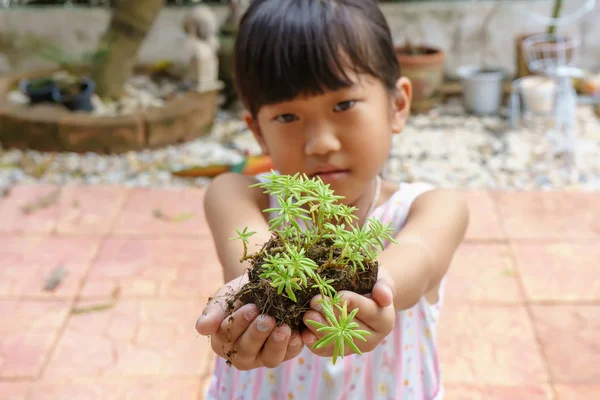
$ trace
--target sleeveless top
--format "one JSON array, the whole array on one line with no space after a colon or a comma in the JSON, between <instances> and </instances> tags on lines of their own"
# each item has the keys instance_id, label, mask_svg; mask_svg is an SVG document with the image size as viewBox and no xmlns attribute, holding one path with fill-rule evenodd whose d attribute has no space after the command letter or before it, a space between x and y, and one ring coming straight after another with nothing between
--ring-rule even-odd
<instances>
[{"instance_id":1,"label":"sleeveless top","mask_svg":"<svg viewBox=\"0 0 600 400\"><path fill-rule=\"evenodd\" d=\"M410 399L421 400L443 399L444 393L441 381L436 334L445 281L441 282L438 302L432 305L423 297L412 308L396 312L395 326L390 334L371 352L360 355L352 354L339 359L334 366L330 357L315 356L306 346L298 356L281 364L274 369L260 368L248 371L241 371L227 365L223 358L217 356L214 370L204 399L253 400L311 400L346 399L369 400L373 399L390 400ZM383 223L390 223L396 235L404 226L411 204L417 196L433 188L425 183L401 183L399 189L384 203L375 208L370 216L378 219ZM276 206L276 201L271 197L270 204Z\"/></svg>"}]
</instances>

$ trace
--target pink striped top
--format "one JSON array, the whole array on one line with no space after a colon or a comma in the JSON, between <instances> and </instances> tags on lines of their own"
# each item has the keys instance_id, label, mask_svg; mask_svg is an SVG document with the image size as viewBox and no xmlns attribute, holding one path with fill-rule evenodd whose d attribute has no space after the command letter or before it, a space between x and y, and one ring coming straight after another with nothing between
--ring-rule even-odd
<instances>
[{"instance_id":1,"label":"pink striped top","mask_svg":"<svg viewBox=\"0 0 600 400\"><path fill-rule=\"evenodd\" d=\"M206 395L205 399L256 400L270 399L275 400L306 399L311 400L338 399L396 399L442 399L444 390L441 384L436 337L438 319L443 293L440 293L440 302L431 305L424 297L412 308L397 312L395 328L374 351L360 355L348 355L333 365L330 358L315 356L306 347L296 358L287 361L273 369L261 368L249 371L240 371L227 365L222 358L217 357L215 368ZM423 183L403 184L387 202L377 207L371 215L386 223L391 221L396 233L404 226L409 209L415 198L433 187Z\"/></svg>"}]
</instances>

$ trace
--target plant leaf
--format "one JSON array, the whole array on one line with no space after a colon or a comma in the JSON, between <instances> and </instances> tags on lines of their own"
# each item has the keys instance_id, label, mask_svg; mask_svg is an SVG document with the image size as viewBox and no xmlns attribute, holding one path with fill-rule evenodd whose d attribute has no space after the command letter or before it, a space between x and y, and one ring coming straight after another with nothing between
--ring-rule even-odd
<instances>
[{"instance_id":1,"label":"plant leaf","mask_svg":"<svg viewBox=\"0 0 600 400\"><path fill-rule=\"evenodd\" d=\"M318 349L326 346L336 339L337 338L336 334L331 333L323 337L318 341L313 346L314 349Z\"/></svg>"}]
</instances>

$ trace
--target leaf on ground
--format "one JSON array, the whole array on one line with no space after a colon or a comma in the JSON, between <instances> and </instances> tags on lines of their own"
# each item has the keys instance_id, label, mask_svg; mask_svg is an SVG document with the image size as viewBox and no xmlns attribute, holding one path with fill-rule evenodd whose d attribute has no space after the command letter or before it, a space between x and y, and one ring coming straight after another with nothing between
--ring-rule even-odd
<instances>
[{"instance_id":1,"label":"leaf on ground","mask_svg":"<svg viewBox=\"0 0 600 400\"><path fill-rule=\"evenodd\" d=\"M74 315L78 315L96 312L103 311L109 309L113 307L115 303L106 303L102 304L100 304L84 307L73 308L72 313Z\"/></svg>"},{"instance_id":2,"label":"leaf on ground","mask_svg":"<svg viewBox=\"0 0 600 400\"><path fill-rule=\"evenodd\" d=\"M72 310L72 315L77 315L90 313L103 311L114 307L115 306L120 295L120 287L116 286L111 293L111 299L109 302L87 306L77 307Z\"/></svg>"},{"instance_id":3,"label":"leaf on ground","mask_svg":"<svg viewBox=\"0 0 600 400\"><path fill-rule=\"evenodd\" d=\"M188 213L183 213L172 217L170 220L173 222L177 223L186 221L190 219L194 216L194 213L190 212L186 212Z\"/></svg>"},{"instance_id":4,"label":"leaf on ground","mask_svg":"<svg viewBox=\"0 0 600 400\"><path fill-rule=\"evenodd\" d=\"M66 275L66 271L62 265L59 265L53 270L46 280L45 284L43 288L44 291L52 291L56 289L64 279Z\"/></svg>"},{"instance_id":5,"label":"leaf on ground","mask_svg":"<svg viewBox=\"0 0 600 400\"><path fill-rule=\"evenodd\" d=\"M56 202L59 198L61 190L59 186L47 194L29 203L28 203L21 207L22 214L31 214L37 210L46 208L50 206Z\"/></svg>"},{"instance_id":6,"label":"leaf on ground","mask_svg":"<svg viewBox=\"0 0 600 400\"><path fill-rule=\"evenodd\" d=\"M157 209L153 210L153 212L154 217L161 219L165 221L175 223L179 223L184 222L190 219L194 216L194 212L189 212L183 213L176 215L168 215L164 213L159 209Z\"/></svg>"},{"instance_id":7,"label":"leaf on ground","mask_svg":"<svg viewBox=\"0 0 600 400\"><path fill-rule=\"evenodd\" d=\"M119 297L120 295L120 288L121 287L117 286L112 290L111 294L111 298L116 301Z\"/></svg>"}]
</instances>

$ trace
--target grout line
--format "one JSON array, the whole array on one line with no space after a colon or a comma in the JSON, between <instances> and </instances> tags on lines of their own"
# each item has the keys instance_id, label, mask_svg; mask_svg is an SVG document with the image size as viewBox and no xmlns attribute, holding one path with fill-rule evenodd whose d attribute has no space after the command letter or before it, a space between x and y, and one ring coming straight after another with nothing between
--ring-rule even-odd
<instances>
[{"instance_id":1,"label":"grout line","mask_svg":"<svg viewBox=\"0 0 600 400\"><path fill-rule=\"evenodd\" d=\"M110 234L106 233L98 237L96 244L96 251L90 258L87 269L80 279L78 287L73 297L65 319L62 325L58 330L55 338L46 354L46 356L36 377L35 376L36 381L40 379L51 360L56 350L58 343L63 336L69 322L72 316L72 313L77 303L80 299L81 292L93 265L97 260L104 245Z\"/></svg>"},{"instance_id":2,"label":"grout line","mask_svg":"<svg viewBox=\"0 0 600 400\"><path fill-rule=\"evenodd\" d=\"M532 308L532 304L527 295L522 275L518 265L513 243L509 243L510 256L511 260L512 260L516 278L519 289L524 300L524 308L527 314L534 336L535 343L537 344L538 351L544 364L544 368L548 377L548 381L547 383L550 387L553 399L557 399L557 393L554 384L553 378L551 373L549 360L544 347L541 341L540 334L537 328Z\"/></svg>"}]
</instances>

